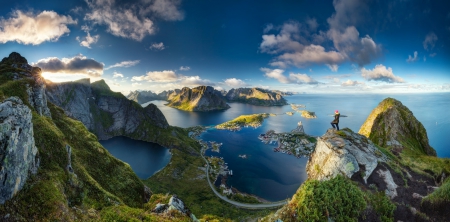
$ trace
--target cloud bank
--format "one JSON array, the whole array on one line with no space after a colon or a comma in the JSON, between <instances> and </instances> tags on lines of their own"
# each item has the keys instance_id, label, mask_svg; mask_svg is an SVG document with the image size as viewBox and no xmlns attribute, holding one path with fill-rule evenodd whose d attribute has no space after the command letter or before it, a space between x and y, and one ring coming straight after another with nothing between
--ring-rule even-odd
<instances>
[{"instance_id":1,"label":"cloud bank","mask_svg":"<svg viewBox=\"0 0 450 222\"><path fill-rule=\"evenodd\" d=\"M62 36L70 32L68 25L77 24L77 21L68 16L60 15L53 11L44 11L38 14L35 14L31 12L26 13L19 10L12 12L12 16L8 19L0 18L0 42L5 43L11 41L15 41L21 44L29 45L27 44L38 45L47 41L57 41Z\"/></svg>"},{"instance_id":2,"label":"cloud bank","mask_svg":"<svg viewBox=\"0 0 450 222\"><path fill-rule=\"evenodd\" d=\"M43 72L63 74L82 74L87 75L93 77L98 77L103 74L103 70L104 64L97 61L93 59L89 59L82 55L78 55L71 58L64 58L60 59L56 57L51 57L39 60L38 62L33 64L33 66L37 66L41 68Z\"/></svg>"},{"instance_id":3,"label":"cloud bank","mask_svg":"<svg viewBox=\"0 0 450 222\"><path fill-rule=\"evenodd\" d=\"M125 67L123 68L131 67L136 65L141 61L139 60L126 60L128 61L123 61L107 67L104 69L107 70L112 68Z\"/></svg>"},{"instance_id":4,"label":"cloud bank","mask_svg":"<svg viewBox=\"0 0 450 222\"><path fill-rule=\"evenodd\" d=\"M237 88L249 86L249 84L248 84L244 81L240 79L233 78L229 78L225 80L224 83L228 86L233 88Z\"/></svg>"},{"instance_id":5,"label":"cloud bank","mask_svg":"<svg viewBox=\"0 0 450 222\"><path fill-rule=\"evenodd\" d=\"M283 74L285 70L281 69L277 69L261 68L260 70L265 73L264 76L275 79L281 83L290 84L318 84L319 82L314 79L306 74L300 74L290 73L288 77Z\"/></svg>"}]
</instances>

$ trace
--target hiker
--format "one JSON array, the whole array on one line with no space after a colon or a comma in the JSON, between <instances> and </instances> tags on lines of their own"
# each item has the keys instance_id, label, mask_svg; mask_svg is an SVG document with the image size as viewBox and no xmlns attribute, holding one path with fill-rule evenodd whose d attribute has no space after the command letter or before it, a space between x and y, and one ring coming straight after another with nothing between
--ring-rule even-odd
<instances>
[{"instance_id":1,"label":"hiker","mask_svg":"<svg viewBox=\"0 0 450 222\"><path fill-rule=\"evenodd\" d=\"M332 127L338 130L339 130L339 125L338 127L340 114L338 110L335 110L334 119L331 123Z\"/></svg>"}]
</instances>

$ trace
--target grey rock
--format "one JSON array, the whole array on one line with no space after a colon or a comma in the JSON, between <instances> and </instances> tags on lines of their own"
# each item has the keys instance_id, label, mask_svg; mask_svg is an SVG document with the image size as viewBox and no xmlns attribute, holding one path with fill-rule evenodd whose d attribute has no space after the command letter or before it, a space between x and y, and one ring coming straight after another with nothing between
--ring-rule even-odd
<instances>
[{"instance_id":1,"label":"grey rock","mask_svg":"<svg viewBox=\"0 0 450 222\"><path fill-rule=\"evenodd\" d=\"M319 137L315 148L308 161L306 170L309 179L325 180L333 178L339 174L341 174L349 178L358 171L362 171L363 179L367 184L367 180L377 166L379 161L383 163L386 159L381 153L375 154L378 150L372 142L361 135L344 129L344 130L338 132L345 133L345 136L338 135L336 129L330 129L321 137ZM364 170L359 167L364 166Z\"/></svg>"},{"instance_id":2,"label":"grey rock","mask_svg":"<svg viewBox=\"0 0 450 222\"><path fill-rule=\"evenodd\" d=\"M396 190L398 186L394 181L392 176L389 170L384 171L384 170L379 169L377 172L382 179L383 177L383 179L387 186L385 191L386 195L390 197L392 199L396 197L398 195Z\"/></svg>"},{"instance_id":3,"label":"grey rock","mask_svg":"<svg viewBox=\"0 0 450 222\"><path fill-rule=\"evenodd\" d=\"M32 78L34 79L34 83L32 87L28 85L27 86L27 91L29 103L33 106L38 113L38 114L42 116L43 115L49 117L51 117L50 109L48 108L47 103L46 89L45 80L41 75L41 69L37 67L33 67L31 72L32 74Z\"/></svg>"},{"instance_id":4,"label":"grey rock","mask_svg":"<svg viewBox=\"0 0 450 222\"><path fill-rule=\"evenodd\" d=\"M7 200L11 199L17 192L21 190L27 179L30 174L36 174L39 164L38 150L35 145L31 110L17 97L11 97L0 103L0 204L3 204Z\"/></svg>"}]
</instances>

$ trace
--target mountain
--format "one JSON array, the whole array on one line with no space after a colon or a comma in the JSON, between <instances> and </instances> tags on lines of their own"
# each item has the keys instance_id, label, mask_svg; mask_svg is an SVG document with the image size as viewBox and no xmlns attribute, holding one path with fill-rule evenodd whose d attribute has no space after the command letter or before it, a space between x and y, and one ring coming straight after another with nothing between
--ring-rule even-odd
<instances>
[{"instance_id":1,"label":"mountain","mask_svg":"<svg viewBox=\"0 0 450 222\"><path fill-rule=\"evenodd\" d=\"M287 105L286 101L280 93L274 92L269 90L265 90L260 88L240 88L234 89L229 90L225 97L227 101L232 102L237 102L246 103L254 105L265 106L278 106Z\"/></svg>"},{"instance_id":2,"label":"mountain","mask_svg":"<svg viewBox=\"0 0 450 222\"><path fill-rule=\"evenodd\" d=\"M170 98L167 106L187 111L205 111L222 110L230 108L230 107L222 97L221 99L220 93L211 86L200 86L191 89L187 87L182 88L181 92Z\"/></svg>"},{"instance_id":3,"label":"mountain","mask_svg":"<svg viewBox=\"0 0 450 222\"><path fill-rule=\"evenodd\" d=\"M175 90L171 90L165 91L162 92L157 94L151 91L138 91L138 90L130 92L130 94L126 96L128 99L136 102L140 104L142 104L155 100L168 100L180 92L182 90L176 89Z\"/></svg>"},{"instance_id":4,"label":"mountain","mask_svg":"<svg viewBox=\"0 0 450 222\"><path fill-rule=\"evenodd\" d=\"M269 221L274 221L278 219L285 221L330 221L446 221L450 217L450 213L446 208L450 202L449 192L450 188L450 179L446 179L450 172L450 159L435 157L435 152L429 145L422 125L407 108L395 99L389 98L384 100L373 110L360 130L364 135L356 133L347 128L339 131L330 128L323 136L318 138L317 144L307 163L308 180L302 184L289 203L275 213L265 217Z\"/></svg>"},{"instance_id":5,"label":"mountain","mask_svg":"<svg viewBox=\"0 0 450 222\"><path fill-rule=\"evenodd\" d=\"M387 147L395 147L395 152L399 152L406 146L413 147L424 154L436 156L436 152L429 144L426 130L423 126L414 116L412 112L399 101L391 98L387 98L380 103L371 113L360 129L359 133L369 138L380 146Z\"/></svg>"}]
</instances>

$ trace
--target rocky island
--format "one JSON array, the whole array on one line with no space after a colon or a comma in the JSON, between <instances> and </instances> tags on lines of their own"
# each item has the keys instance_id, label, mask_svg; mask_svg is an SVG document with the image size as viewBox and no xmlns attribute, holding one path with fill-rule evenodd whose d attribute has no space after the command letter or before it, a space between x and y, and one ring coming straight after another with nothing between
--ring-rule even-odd
<instances>
[{"instance_id":1,"label":"rocky island","mask_svg":"<svg viewBox=\"0 0 450 222\"><path fill-rule=\"evenodd\" d=\"M229 90L225 97L228 102L238 102L261 106L280 106L287 105L287 101L282 97L281 93L263 89L259 88L238 88Z\"/></svg>"},{"instance_id":2,"label":"rocky island","mask_svg":"<svg viewBox=\"0 0 450 222\"><path fill-rule=\"evenodd\" d=\"M315 112L313 112L305 110L301 110L301 116L305 118L317 118L315 114ZM298 112L300 112L299 110Z\"/></svg>"},{"instance_id":3,"label":"rocky island","mask_svg":"<svg viewBox=\"0 0 450 222\"><path fill-rule=\"evenodd\" d=\"M187 111L205 111L224 110L230 108L230 107L222 97L221 97L219 92L210 86L200 86L191 89L187 87L185 87L176 95L169 99L167 106Z\"/></svg>"},{"instance_id":4,"label":"rocky island","mask_svg":"<svg viewBox=\"0 0 450 222\"><path fill-rule=\"evenodd\" d=\"M223 129L235 131L239 131L242 127L252 127L256 128L260 126L263 122L265 118L269 117L270 114L264 113L261 114L243 115L242 115L232 120L223 123L216 126L215 128L218 129Z\"/></svg>"}]
</instances>

